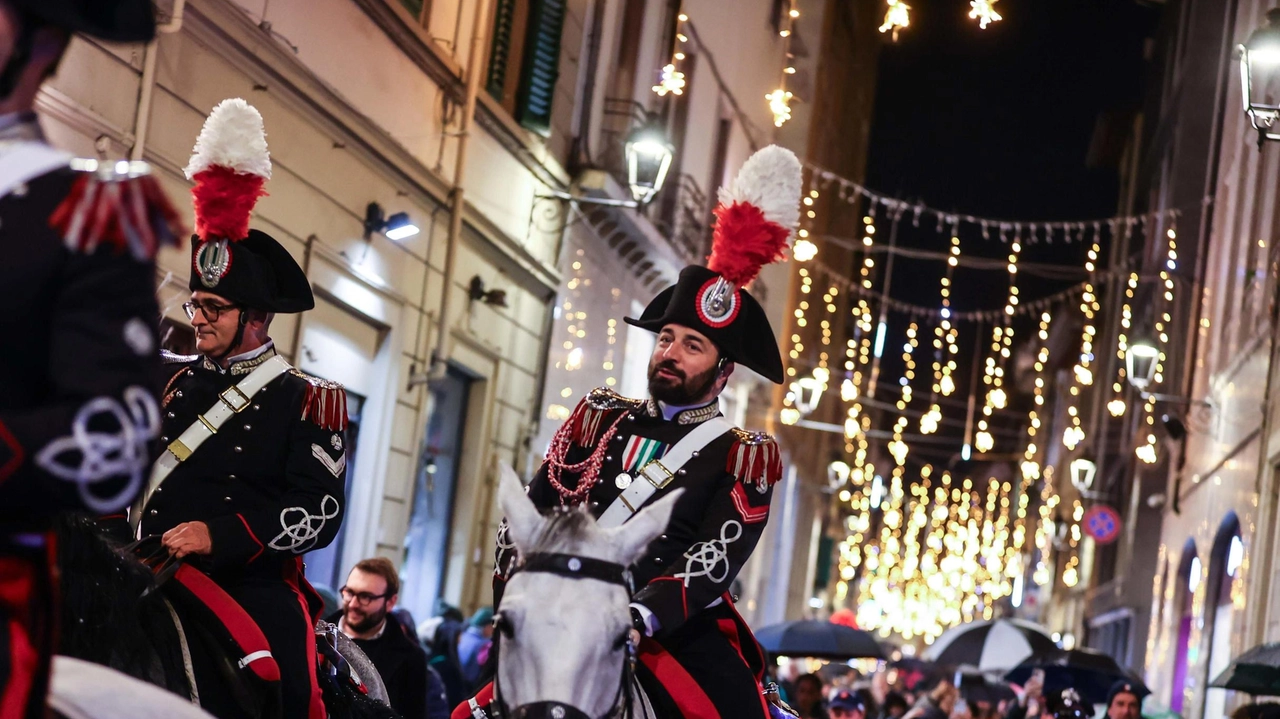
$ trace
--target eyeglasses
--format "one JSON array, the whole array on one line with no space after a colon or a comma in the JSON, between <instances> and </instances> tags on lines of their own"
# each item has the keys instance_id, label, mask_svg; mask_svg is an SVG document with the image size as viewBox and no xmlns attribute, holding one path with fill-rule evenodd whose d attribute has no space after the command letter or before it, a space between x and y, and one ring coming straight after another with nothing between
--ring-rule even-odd
<instances>
[{"instance_id":1,"label":"eyeglasses","mask_svg":"<svg viewBox=\"0 0 1280 719\"><path fill-rule=\"evenodd\" d=\"M342 586L339 591L344 600L348 602L353 602L366 605L378 599L384 599L393 595L390 592L376 595L368 592L356 592L350 589L346 586Z\"/></svg>"},{"instance_id":2,"label":"eyeglasses","mask_svg":"<svg viewBox=\"0 0 1280 719\"><path fill-rule=\"evenodd\" d=\"M203 303L195 301L189 301L181 305L189 319L194 319L195 312L199 310L209 322L217 322L222 313L234 309L240 309L238 305L232 304L228 305L224 305L212 303Z\"/></svg>"}]
</instances>

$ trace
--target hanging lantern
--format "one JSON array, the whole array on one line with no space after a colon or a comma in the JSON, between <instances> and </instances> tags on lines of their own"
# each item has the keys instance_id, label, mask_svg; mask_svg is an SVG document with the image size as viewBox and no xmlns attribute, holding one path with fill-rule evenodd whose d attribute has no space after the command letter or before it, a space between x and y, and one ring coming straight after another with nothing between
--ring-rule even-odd
<instances>
[{"instance_id":1,"label":"hanging lantern","mask_svg":"<svg viewBox=\"0 0 1280 719\"><path fill-rule=\"evenodd\" d=\"M634 200L640 205L648 203L663 187L674 156L674 148L667 139L662 127L654 118L637 128L627 138L624 146L628 177L628 184Z\"/></svg>"},{"instance_id":2,"label":"hanging lantern","mask_svg":"<svg viewBox=\"0 0 1280 719\"><path fill-rule=\"evenodd\" d=\"M1086 455L1073 459L1069 466L1072 484L1083 494L1091 492L1097 469L1096 462Z\"/></svg>"},{"instance_id":3,"label":"hanging lantern","mask_svg":"<svg viewBox=\"0 0 1280 719\"><path fill-rule=\"evenodd\" d=\"M1280 73L1280 8L1273 8L1267 12L1265 25L1254 31L1246 42L1237 48L1240 53L1243 107L1252 125L1259 133L1259 147L1264 140L1280 140L1280 129L1273 129L1273 125L1280 114L1280 106L1274 98L1275 81Z\"/></svg>"},{"instance_id":4,"label":"hanging lantern","mask_svg":"<svg viewBox=\"0 0 1280 719\"><path fill-rule=\"evenodd\" d=\"M1153 382L1160 350L1148 340L1135 340L1129 344L1125 352L1125 367L1129 383L1136 389L1142 392Z\"/></svg>"}]
</instances>

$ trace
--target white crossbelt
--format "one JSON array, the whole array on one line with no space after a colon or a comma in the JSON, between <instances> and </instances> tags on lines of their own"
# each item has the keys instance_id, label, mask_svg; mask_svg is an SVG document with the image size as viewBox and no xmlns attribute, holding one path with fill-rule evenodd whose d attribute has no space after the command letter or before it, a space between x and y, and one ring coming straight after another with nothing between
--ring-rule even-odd
<instances>
[{"instance_id":1,"label":"white crossbelt","mask_svg":"<svg viewBox=\"0 0 1280 719\"><path fill-rule=\"evenodd\" d=\"M176 439L170 443L153 465L143 506L170 473L186 460L230 418L251 406L251 398L275 378L291 369L291 365L279 355L275 355L260 365L238 382L220 393L218 401L192 424Z\"/></svg>"},{"instance_id":2,"label":"white crossbelt","mask_svg":"<svg viewBox=\"0 0 1280 719\"><path fill-rule=\"evenodd\" d=\"M638 511L653 494L671 483L680 469L696 454L717 438L733 429L733 424L723 417L713 417L699 425L677 443L659 460L652 460L641 469L638 475L647 481L632 481L596 521L598 526L609 528L620 526Z\"/></svg>"}]
</instances>

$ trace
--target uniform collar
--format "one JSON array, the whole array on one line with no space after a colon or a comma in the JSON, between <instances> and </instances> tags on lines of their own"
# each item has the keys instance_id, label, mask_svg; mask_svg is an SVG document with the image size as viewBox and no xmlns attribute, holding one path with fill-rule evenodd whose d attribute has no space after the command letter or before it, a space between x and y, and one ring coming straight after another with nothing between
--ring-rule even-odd
<instances>
[{"instance_id":1,"label":"uniform collar","mask_svg":"<svg viewBox=\"0 0 1280 719\"><path fill-rule=\"evenodd\" d=\"M702 405L680 407L669 405L650 399L646 402L645 411L648 416L674 422L681 425L700 424L720 414L718 398L713 398L710 402Z\"/></svg>"},{"instance_id":2,"label":"uniform collar","mask_svg":"<svg viewBox=\"0 0 1280 719\"><path fill-rule=\"evenodd\" d=\"M0 142L45 142L45 137L34 112L15 112L0 115Z\"/></svg>"},{"instance_id":3,"label":"uniform collar","mask_svg":"<svg viewBox=\"0 0 1280 719\"><path fill-rule=\"evenodd\" d=\"M242 375L250 373L260 365L277 354L272 339L262 346L250 351L231 356L226 371L217 363L205 356L202 361L203 368L221 374Z\"/></svg>"}]
</instances>

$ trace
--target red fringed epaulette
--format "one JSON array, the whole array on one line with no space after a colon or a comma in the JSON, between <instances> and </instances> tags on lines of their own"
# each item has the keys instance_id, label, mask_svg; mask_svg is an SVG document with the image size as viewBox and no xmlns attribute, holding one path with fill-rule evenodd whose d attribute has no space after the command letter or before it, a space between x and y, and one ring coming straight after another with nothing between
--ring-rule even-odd
<instances>
[{"instance_id":1,"label":"red fringed epaulette","mask_svg":"<svg viewBox=\"0 0 1280 719\"><path fill-rule=\"evenodd\" d=\"M781 479L782 473L781 455L777 444L773 437L763 432L752 432L736 428L732 430L734 441L728 454L726 470L744 484L754 485L762 493Z\"/></svg>"},{"instance_id":2,"label":"red fringed epaulette","mask_svg":"<svg viewBox=\"0 0 1280 719\"><path fill-rule=\"evenodd\" d=\"M643 406L646 401L625 397L607 388L595 388L577 406L566 422L569 428L571 440L577 445L586 447L593 446L600 435L606 415L619 409L630 410Z\"/></svg>"},{"instance_id":3,"label":"red fringed epaulette","mask_svg":"<svg viewBox=\"0 0 1280 719\"><path fill-rule=\"evenodd\" d=\"M291 369L290 373L305 380L308 384L302 408L302 419L310 421L323 429L334 431L344 431L347 425L346 392L341 384L312 376L296 369Z\"/></svg>"},{"instance_id":4,"label":"red fringed epaulette","mask_svg":"<svg viewBox=\"0 0 1280 719\"><path fill-rule=\"evenodd\" d=\"M102 244L118 252L129 251L137 261L151 261L161 246L178 246L185 231L179 216L144 162L99 163L95 160L74 160L71 167L79 172L68 195L49 218L49 225L62 236L68 248L81 253L92 253Z\"/></svg>"}]
</instances>

